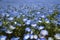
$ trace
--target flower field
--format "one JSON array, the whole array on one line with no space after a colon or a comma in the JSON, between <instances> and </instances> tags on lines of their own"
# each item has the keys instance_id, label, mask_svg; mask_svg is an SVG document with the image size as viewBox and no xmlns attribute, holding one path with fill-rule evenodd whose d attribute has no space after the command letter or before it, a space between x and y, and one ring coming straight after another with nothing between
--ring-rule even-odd
<instances>
[{"instance_id":1,"label":"flower field","mask_svg":"<svg viewBox=\"0 0 60 40\"><path fill-rule=\"evenodd\" d=\"M53 6L55 7L52 9L52 10L45 7L37 8L39 9L34 8L34 6L32 7L30 7L26 5L27 6L22 6L20 9L20 6L17 10L17 8L10 5L8 5L7 8L0 7L0 40L60 40L60 5Z\"/></svg>"}]
</instances>

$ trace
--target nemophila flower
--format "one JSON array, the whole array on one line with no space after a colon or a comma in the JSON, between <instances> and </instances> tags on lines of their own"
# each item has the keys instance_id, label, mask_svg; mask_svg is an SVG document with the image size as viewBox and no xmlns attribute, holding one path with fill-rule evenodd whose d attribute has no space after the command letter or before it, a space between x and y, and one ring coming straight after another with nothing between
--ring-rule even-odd
<instances>
[{"instance_id":1,"label":"nemophila flower","mask_svg":"<svg viewBox=\"0 0 60 40\"><path fill-rule=\"evenodd\" d=\"M30 34L33 34L33 31L31 29Z\"/></svg>"},{"instance_id":2,"label":"nemophila flower","mask_svg":"<svg viewBox=\"0 0 60 40\"><path fill-rule=\"evenodd\" d=\"M1 20L0 22L0 26L2 26L3 22Z\"/></svg>"},{"instance_id":3,"label":"nemophila flower","mask_svg":"<svg viewBox=\"0 0 60 40\"><path fill-rule=\"evenodd\" d=\"M6 30L5 33L10 34L14 32L10 30Z\"/></svg>"},{"instance_id":4,"label":"nemophila flower","mask_svg":"<svg viewBox=\"0 0 60 40\"><path fill-rule=\"evenodd\" d=\"M1 17L5 17L5 13L1 13L1 15L0 13Z\"/></svg>"},{"instance_id":5,"label":"nemophila flower","mask_svg":"<svg viewBox=\"0 0 60 40\"><path fill-rule=\"evenodd\" d=\"M36 27L38 25L36 24L31 24L32 27Z\"/></svg>"},{"instance_id":6,"label":"nemophila flower","mask_svg":"<svg viewBox=\"0 0 60 40\"><path fill-rule=\"evenodd\" d=\"M48 20L44 22L49 23L51 22Z\"/></svg>"},{"instance_id":7,"label":"nemophila flower","mask_svg":"<svg viewBox=\"0 0 60 40\"><path fill-rule=\"evenodd\" d=\"M7 36L2 36L4 35L0 36L0 40L6 40Z\"/></svg>"},{"instance_id":8,"label":"nemophila flower","mask_svg":"<svg viewBox=\"0 0 60 40\"><path fill-rule=\"evenodd\" d=\"M43 22L41 21L43 20L38 20L39 23Z\"/></svg>"},{"instance_id":9,"label":"nemophila flower","mask_svg":"<svg viewBox=\"0 0 60 40\"><path fill-rule=\"evenodd\" d=\"M37 20L33 19L32 21L31 19L31 24L36 24L37 22Z\"/></svg>"},{"instance_id":10,"label":"nemophila flower","mask_svg":"<svg viewBox=\"0 0 60 40\"><path fill-rule=\"evenodd\" d=\"M20 18L21 15L19 14L19 15L15 17Z\"/></svg>"},{"instance_id":11,"label":"nemophila flower","mask_svg":"<svg viewBox=\"0 0 60 40\"><path fill-rule=\"evenodd\" d=\"M54 10L50 9L47 11L52 14Z\"/></svg>"},{"instance_id":12,"label":"nemophila flower","mask_svg":"<svg viewBox=\"0 0 60 40\"><path fill-rule=\"evenodd\" d=\"M50 20L46 18L45 17L45 22L48 23L50 23Z\"/></svg>"},{"instance_id":13,"label":"nemophila flower","mask_svg":"<svg viewBox=\"0 0 60 40\"><path fill-rule=\"evenodd\" d=\"M37 18L39 17L35 17L33 22L36 22L37 23L39 19Z\"/></svg>"},{"instance_id":14,"label":"nemophila flower","mask_svg":"<svg viewBox=\"0 0 60 40\"><path fill-rule=\"evenodd\" d=\"M11 40L19 40L21 38L17 37L12 37Z\"/></svg>"},{"instance_id":15,"label":"nemophila flower","mask_svg":"<svg viewBox=\"0 0 60 40\"><path fill-rule=\"evenodd\" d=\"M21 26L21 24L19 23L15 24L18 26Z\"/></svg>"},{"instance_id":16,"label":"nemophila flower","mask_svg":"<svg viewBox=\"0 0 60 40\"><path fill-rule=\"evenodd\" d=\"M26 22L27 20L27 18L25 18L24 17L23 22Z\"/></svg>"},{"instance_id":17,"label":"nemophila flower","mask_svg":"<svg viewBox=\"0 0 60 40\"><path fill-rule=\"evenodd\" d=\"M26 25L30 25L31 21L32 20L28 20L25 22Z\"/></svg>"},{"instance_id":18,"label":"nemophila flower","mask_svg":"<svg viewBox=\"0 0 60 40\"><path fill-rule=\"evenodd\" d=\"M24 38L22 39L26 40L29 39L30 35L28 34L24 35Z\"/></svg>"},{"instance_id":19,"label":"nemophila flower","mask_svg":"<svg viewBox=\"0 0 60 40\"><path fill-rule=\"evenodd\" d=\"M41 15L41 18L45 18L46 16L45 15Z\"/></svg>"},{"instance_id":20,"label":"nemophila flower","mask_svg":"<svg viewBox=\"0 0 60 40\"><path fill-rule=\"evenodd\" d=\"M30 32L31 30L28 26L25 30L25 31Z\"/></svg>"},{"instance_id":21,"label":"nemophila flower","mask_svg":"<svg viewBox=\"0 0 60 40\"><path fill-rule=\"evenodd\" d=\"M52 37L48 37L48 40L53 40L53 38Z\"/></svg>"},{"instance_id":22,"label":"nemophila flower","mask_svg":"<svg viewBox=\"0 0 60 40\"><path fill-rule=\"evenodd\" d=\"M41 30L40 35L46 36L47 34L48 36L48 31L46 30Z\"/></svg>"},{"instance_id":23,"label":"nemophila flower","mask_svg":"<svg viewBox=\"0 0 60 40\"><path fill-rule=\"evenodd\" d=\"M40 26L39 25L38 30L40 30L44 29L44 26Z\"/></svg>"},{"instance_id":24,"label":"nemophila flower","mask_svg":"<svg viewBox=\"0 0 60 40\"><path fill-rule=\"evenodd\" d=\"M20 14L16 11L12 12L15 14L12 15L17 16Z\"/></svg>"},{"instance_id":25,"label":"nemophila flower","mask_svg":"<svg viewBox=\"0 0 60 40\"><path fill-rule=\"evenodd\" d=\"M39 40L40 40L40 38L36 39Z\"/></svg>"},{"instance_id":26,"label":"nemophila flower","mask_svg":"<svg viewBox=\"0 0 60 40\"><path fill-rule=\"evenodd\" d=\"M10 21L14 20L14 17L9 17L8 20Z\"/></svg>"},{"instance_id":27,"label":"nemophila flower","mask_svg":"<svg viewBox=\"0 0 60 40\"><path fill-rule=\"evenodd\" d=\"M17 28L12 25L11 25L8 27L12 30L16 29L14 28Z\"/></svg>"},{"instance_id":28,"label":"nemophila flower","mask_svg":"<svg viewBox=\"0 0 60 40\"><path fill-rule=\"evenodd\" d=\"M34 37L34 35L32 34L30 34L30 39L33 39Z\"/></svg>"},{"instance_id":29,"label":"nemophila flower","mask_svg":"<svg viewBox=\"0 0 60 40\"><path fill-rule=\"evenodd\" d=\"M33 35L34 37L32 38L36 39L39 37L37 35Z\"/></svg>"},{"instance_id":30,"label":"nemophila flower","mask_svg":"<svg viewBox=\"0 0 60 40\"><path fill-rule=\"evenodd\" d=\"M38 14L42 13L38 11L37 14Z\"/></svg>"},{"instance_id":31,"label":"nemophila flower","mask_svg":"<svg viewBox=\"0 0 60 40\"><path fill-rule=\"evenodd\" d=\"M40 40L48 40L44 37L40 37Z\"/></svg>"},{"instance_id":32,"label":"nemophila flower","mask_svg":"<svg viewBox=\"0 0 60 40\"><path fill-rule=\"evenodd\" d=\"M6 17L9 17L11 15L7 13L6 12Z\"/></svg>"},{"instance_id":33,"label":"nemophila flower","mask_svg":"<svg viewBox=\"0 0 60 40\"><path fill-rule=\"evenodd\" d=\"M54 36L55 38L60 40L60 33L56 33Z\"/></svg>"}]
</instances>

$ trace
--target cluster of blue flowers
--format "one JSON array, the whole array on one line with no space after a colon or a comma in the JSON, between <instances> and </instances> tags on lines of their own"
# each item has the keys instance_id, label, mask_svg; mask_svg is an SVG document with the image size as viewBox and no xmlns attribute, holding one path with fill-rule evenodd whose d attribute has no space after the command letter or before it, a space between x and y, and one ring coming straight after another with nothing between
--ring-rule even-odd
<instances>
[{"instance_id":1,"label":"cluster of blue flowers","mask_svg":"<svg viewBox=\"0 0 60 40\"><path fill-rule=\"evenodd\" d=\"M54 31L52 30L53 32L57 30L57 27L54 29L54 26L52 27L53 23L55 26L59 26L60 25L60 18L59 17L60 17L60 14L59 14L53 17L54 11L55 13L58 13L58 12L55 12L57 9L46 9L46 8L34 9L34 7L31 8L31 7L28 7L26 6L26 7L23 6L23 7L18 9L17 8L11 6L8 6L7 8L0 8L0 32L1 34L0 34L0 40L6 40L7 38L8 40L47 40L48 39L48 40L55 40L50 35L52 33L50 32L51 30L50 29L53 28L54 29ZM54 34L54 36L56 39L60 39L60 33L56 33L56 34ZM8 39L9 36L8 35L12 36L10 39ZM21 33L22 35L20 36L19 34ZM19 35L19 36L16 36L16 34ZM58 29L59 31L60 32L60 29ZM56 18L53 20L53 18ZM14 36L12 36L12 33ZM52 23L52 25L50 23ZM15 30L17 30L16 32ZM49 37L47 38L47 36ZM24 35L23 32L24 32ZM58 28L60 28L58 27ZM7 35L7 34L9 34ZM51 17L50 17L51 16ZM52 17L52 18L51 17ZM19 29L20 28L20 29ZM56 30L55 30L56 29ZM22 31L23 30L23 31ZM50 30L50 31L49 30ZM22 32L22 33L21 33ZM14 34L15 33L15 34ZM18 33L18 34L17 33ZM22 38L21 38L22 37Z\"/></svg>"}]
</instances>

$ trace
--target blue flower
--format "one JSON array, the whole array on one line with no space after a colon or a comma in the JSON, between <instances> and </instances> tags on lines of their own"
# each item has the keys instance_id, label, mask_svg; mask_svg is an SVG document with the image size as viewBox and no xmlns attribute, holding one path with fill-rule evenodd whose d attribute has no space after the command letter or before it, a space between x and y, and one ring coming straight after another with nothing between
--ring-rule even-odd
<instances>
[{"instance_id":1,"label":"blue flower","mask_svg":"<svg viewBox=\"0 0 60 40\"><path fill-rule=\"evenodd\" d=\"M37 25L38 24L31 24L31 26L35 28Z\"/></svg>"},{"instance_id":2,"label":"blue flower","mask_svg":"<svg viewBox=\"0 0 60 40\"><path fill-rule=\"evenodd\" d=\"M48 31L46 30L41 30L40 34L44 36L48 35Z\"/></svg>"},{"instance_id":3,"label":"blue flower","mask_svg":"<svg viewBox=\"0 0 60 40\"><path fill-rule=\"evenodd\" d=\"M36 35L34 35L33 38L36 39L39 37Z\"/></svg>"},{"instance_id":4,"label":"blue flower","mask_svg":"<svg viewBox=\"0 0 60 40\"><path fill-rule=\"evenodd\" d=\"M43 22L41 21L43 20L38 20L39 23Z\"/></svg>"},{"instance_id":5,"label":"blue flower","mask_svg":"<svg viewBox=\"0 0 60 40\"><path fill-rule=\"evenodd\" d=\"M13 37L13 38L10 39L12 40L19 40L21 38L17 37Z\"/></svg>"},{"instance_id":6,"label":"blue flower","mask_svg":"<svg viewBox=\"0 0 60 40\"><path fill-rule=\"evenodd\" d=\"M50 20L47 18L45 18L45 22L48 23L50 23Z\"/></svg>"},{"instance_id":7,"label":"blue flower","mask_svg":"<svg viewBox=\"0 0 60 40\"><path fill-rule=\"evenodd\" d=\"M46 16L45 15L41 15L41 18L45 18Z\"/></svg>"},{"instance_id":8,"label":"blue flower","mask_svg":"<svg viewBox=\"0 0 60 40\"><path fill-rule=\"evenodd\" d=\"M0 36L0 40L6 40L7 36Z\"/></svg>"},{"instance_id":9,"label":"blue flower","mask_svg":"<svg viewBox=\"0 0 60 40\"><path fill-rule=\"evenodd\" d=\"M21 26L21 24L19 23L15 24L18 26Z\"/></svg>"},{"instance_id":10,"label":"blue flower","mask_svg":"<svg viewBox=\"0 0 60 40\"><path fill-rule=\"evenodd\" d=\"M30 25L31 21L32 20L28 20L25 22L26 25Z\"/></svg>"},{"instance_id":11,"label":"blue flower","mask_svg":"<svg viewBox=\"0 0 60 40\"><path fill-rule=\"evenodd\" d=\"M24 35L24 38L22 39L26 40L31 36L28 34Z\"/></svg>"},{"instance_id":12,"label":"blue flower","mask_svg":"<svg viewBox=\"0 0 60 40\"><path fill-rule=\"evenodd\" d=\"M32 30L28 27L24 30L30 32Z\"/></svg>"},{"instance_id":13,"label":"blue flower","mask_svg":"<svg viewBox=\"0 0 60 40\"><path fill-rule=\"evenodd\" d=\"M37 12L38 16L41 12Z\"/></svg>"},{"instance_id":14,"label":"blue flower","mask_svg":"<svg viewBox=\"0 0 60 40\"><path fill-rule=\"evenodd\" d=\"M27 20L27 18L25 18L24 17L23 22L26 22Z\"/></svg>"},{"instance_id":15,"label":"blue flower","mask_svg":"<svg viewBox=\"0 0 60 40\"><path fill-rule=\"evenodd\" d=\"M41 36L40 40L46 40L46 38L42 37Z\"/></svg>"},{"instance_id":16,"label":"blue flower","mask_svg":"<svg viewBox=\"0 0 60 40\"><path fill-rule=\"evenodd\" d=\"M5 13L1 13L0 15L1 17L5 17L6 14Z\"/></svg>"},{"instance_id":17,"label":"blue flower","mask_svg":"<svg viewBox=\"0 0 60 40\"><path fill-rule=\"evenodd\" d=\"M34 35L32 34L30 34L30 39L33 39L34 37Z\"/></svg>"},{"instance_id":18,"label":"blue flower","mask_svg":"<svg viewBox=\"0 0 60 40\"><path fill-rule=\"evenodd\" d=\"M40 30L44 29L44 26L40 26L39 25L38 30Z\"/></svg>"},{"instance_id":19,"label":"blue flower","mask_svg":"<svg viewBox=\"0 0 60 40\"><path fill-rule=\"evenodd\" d=\"M0 26L2 26L3 22L0 21Z\"/></svg>"},{"instance_id":20,"label":"blue flower","mask_svg":"<svg viewBox=\"0 0 60 40\"><path fill-rule=\"evenodd\" d=\"M14 17L9 17L8 20L10 21L14 20Z\"/></svg>"},{"instance_id":21,"label":"blue flower","mask_svg":"<svg viewBox=\"0 0 60 40\"><path fill-rule=\"evenodd\" d=\"M5 33L10 34L14 32L10 30L6 30Z\"/></svg>"},{"instance_id":22,"label":"blue flower","mask_svg":"<svg viewBox=\"0 0 60 40\"><path fill-rule=\"evenodd\" d=\"M11 15L7 13L6 12L6 17L9 17Z\"/></svg>"},{"instance_id":23,"label":"blue flower","mask_svg":"<svg viewBox=\"0 0 60 40\"><path fill-rule=\"evenodd\" d=\"M33 34L33 31L31 29L30 34Z\"/></svg>"},{"instance_id":24,"label":"blue flower","mask_svg":"<svg viewBox=\"0 0 60 40\"><path fill-rule=\"evenodd\" d=\"M57 33L53 36L57 39L60 40L60 33Z\"/></svg>"},{"instance_id":25,"label":"blue flower","mask_svg":"<svg viewBox=\"0 0 60 40\"><path fill-rule=\"evenodd\" d=\"M48 10L49 14L52 14L54 10L55 9L50 9Z\"/></svg>"},{"instance_id":26,"label":"blue flower","mask_svg":"<svg viewBox=\"0 0 60 40\"><path fill-rule=\"evenodd\" d=\"M12 30L16 29L14 28L17 28L12 25L11 25L8 27Z\"/></svg>"}]
</instances>

